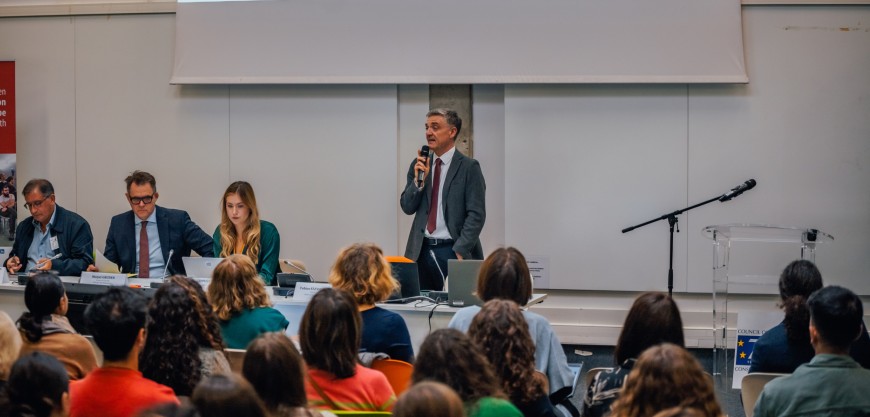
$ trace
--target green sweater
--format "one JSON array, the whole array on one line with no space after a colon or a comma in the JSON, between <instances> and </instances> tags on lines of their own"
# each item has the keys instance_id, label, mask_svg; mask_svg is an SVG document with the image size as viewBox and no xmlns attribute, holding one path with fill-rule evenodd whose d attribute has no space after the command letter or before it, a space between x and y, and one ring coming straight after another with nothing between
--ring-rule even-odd
<instances>
[{"instance_id":1,"label":"green sweater","mask_svg":"<svg viewBox=\"0 0 870 417\"><path fill-rule=\"evenodd\" d=\"M484 397L466 410L469 417L523 417L523 415L510 401L492 397Z\"/></svg>"},{"instance_id":2,"label":"green sweater","mask_svg":"<svg viewBox=\"0 0 870 417\"><path fill-rule=\"evenodd\" d=\"M270 285L275 285L276 274L278 271L278 261L280 249L280 237L277 229L271 222L260 220L260 250L258 256L258 261L256 267L259 274L267 286ZM218 226L213 234L213 247L215 256L219 256L222 250L221 239L220 226ZM242 254L246 253L248 249L247 245L243 249Z\"/></svg>"},{"instance_id":3,"label":"green sweater","mask_svg":"<svg viewBox=\"0 0 870 417\"><path fill-rule=\"evenodd\" d=\"M246 349L248 344L254 339L261 334L270 332L285 331L290 322L276 309L269 307L258 307L260 308L248 309L234 315L227 321L222 321L219 323L224 341L229 349Z\"/></svg>"}]
</instances>

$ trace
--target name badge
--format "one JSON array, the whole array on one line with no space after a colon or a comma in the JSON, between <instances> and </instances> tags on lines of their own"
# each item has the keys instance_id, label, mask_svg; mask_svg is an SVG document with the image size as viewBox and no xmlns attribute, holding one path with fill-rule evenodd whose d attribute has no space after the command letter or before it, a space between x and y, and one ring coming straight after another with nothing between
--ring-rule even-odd
<instances>
[{"instance_id":1,"label":"name badge","mask_svg":"<svg viewBox=\"0 0 870 417\"><path fill-rule=\"evenodd\" d=\"M325 288L331 288L331 285L329 283L307 282L297 282L295 288L295 289L292 301L310 301L313 296L319 291Z\"/></svg>"},{"instance_id":2,"label":"name badge","mask_svg":"<svg viewBox=\"0 0 870 417\"><path fill-rule=\"evenodd\" d=\"M56 236L52 236L51 238L50 236L50 246L52 250L56 250L59 248L58 241Z\"/></svg>"},{"instance_id":3,"label":"name badge","mask_svg":"<svg viewBox=\"0 0 870 417\"><path fill-rule=\"evenodd\" d=\"M102 273L96 272L83 272L79 282L83 284L87 284L111 286L127 286L127 274L122 274Z\"/></svg>"}]
</instances>

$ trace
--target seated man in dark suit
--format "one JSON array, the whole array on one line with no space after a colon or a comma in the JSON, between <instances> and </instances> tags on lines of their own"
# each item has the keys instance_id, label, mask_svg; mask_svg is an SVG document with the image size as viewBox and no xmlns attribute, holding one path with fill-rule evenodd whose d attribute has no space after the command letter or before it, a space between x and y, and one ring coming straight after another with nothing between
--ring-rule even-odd
<instances>
[{"instance_id":1,"label":"seated man in dark suit","mask_svg":"<svg viewBox=\"0 0 870 417\"><path fill-rule=\"evenodd\" d=\"M139 278L162 277L165 269L170 274L185 274L182 257L190 256L192 250L204 257L213 257L213 239L193 222L187 212L156 206L158 196L155 177L149 173L137 170L126 178L127 191L126 196L132 210L113 216L107 236L104 255L111 261L118 264L122 272L138 272ZM88 270L95 271L96 267L92 266Z\"/></svg>"},{"instance_id":2,"label":"seated man in dark suit","mask_svg":"<svg viewBox=\"0 0 870 417\"><path fill-rule=\"evenodd\" d=\"M16 230L16 239L4 265L10 273L33 270L55 270L61 276L79 276L93 260L93 237L89 224L79 215L56 204L53 186L47 179L33 179L26 184L23 191L24 205L32 215L20 222Z\"/></svg>"}]
</instances>

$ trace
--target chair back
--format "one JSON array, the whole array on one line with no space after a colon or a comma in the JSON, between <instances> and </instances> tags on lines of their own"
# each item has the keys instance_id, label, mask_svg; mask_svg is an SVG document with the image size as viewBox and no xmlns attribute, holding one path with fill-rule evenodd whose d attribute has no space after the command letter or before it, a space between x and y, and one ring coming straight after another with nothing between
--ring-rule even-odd
<instances>
[{"instance_id":1,"label":"chair back","mask_svg":"<svg viewBox=\"0 0 870 417\"><path fill-rule=\"evenodd\" d=\"M240 374L242 373L242 368L246 350L242 349L231 349L227 348L224 351L231 368L232 372Z\"/></svg>"},{"instance_id":2,"label":"chair back","mask_svg":"<svg viewBox=\"0 0 870 417\"><path fill-rule=\"evenodd\" d=\"M379 359L373 361L371 368L382 372L386 377L397 397L409 388L413 371L413 365L409 363L402 361L390 359Z\"/></svg>"},{"instance_id":3,"label":"chair back","mask_svg":"<svg viewBox=\"0 0 870 417\"><path fill-rule=\"evenodd\" d=\"M770 381L774 379L789 374L775 373L750 373L743 377L741 384L741 396L746 417L753 417L755 405L759 396L762 391L764 386Z\"/></svg>"}]
</instances>

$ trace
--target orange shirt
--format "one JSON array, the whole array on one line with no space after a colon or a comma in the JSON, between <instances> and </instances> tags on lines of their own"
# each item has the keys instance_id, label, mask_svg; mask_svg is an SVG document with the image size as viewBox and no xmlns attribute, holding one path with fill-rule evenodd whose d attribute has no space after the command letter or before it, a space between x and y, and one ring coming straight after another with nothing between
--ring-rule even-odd
<instances>
[{"instance_id":1,"label":"orange shirt","mask_svg":"<svg viewBox=\"0 0 870 417\"><path fill-rule=\"evenodd\" d=\"M179 403L172 389L143 377L141 372L126 368L110 367L103 367L93 371L83 379L70 383L70 417L131 417L143 409L162 403Z\"/></svg>"},{"instance_id":2,"label":"orange shirt","mask_svg":"<svg viewBox=\"0 0 870 417\"><path fill-rule=\"evenodd\" d=\"M396 400L394 392L386 378L381 372L367 368L357 364L355 376L342 379L334 379L333 375L325 371L309 368L306 383L306 391L310 407L329 410L380 411L391 411ZM310 382L313 381L317 384L327 398L323 398Z\"/></svg>"}]
</instances>

